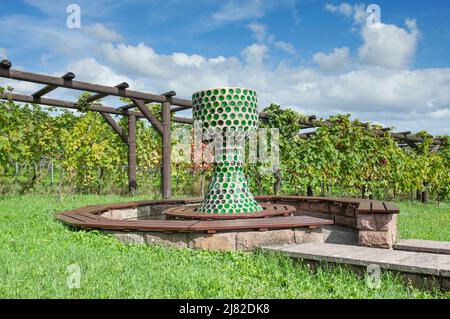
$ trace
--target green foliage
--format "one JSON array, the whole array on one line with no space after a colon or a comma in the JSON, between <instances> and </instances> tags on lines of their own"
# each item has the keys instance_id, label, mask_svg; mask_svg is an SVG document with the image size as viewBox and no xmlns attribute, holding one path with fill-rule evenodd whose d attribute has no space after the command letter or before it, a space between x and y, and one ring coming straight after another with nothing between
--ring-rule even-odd
<instances>
[{"instance_id":1,"label":"green foliage","mask_svg":"<svg viewBox=\"0 0 450 319\"><path fill-rule=\"evenodd\" d=\"M416 149L401 149L388 133L375 135L372 127L366 128L357 120L352 120L347 113L316 121L321 125L310 139L302 139L298 134L309 119L290 109L284 109L273 103L264 110L269 116L268 122L262 122L260 127L280 129L280 157L282 181L282 192L286 194L305 194L308 186L317 194L324 195L336 194L336 189L343 190L336 195L390 198L410 196L411 191L428 189L432 198L441 201L450 198L450 142L436 152L430 152L431 136L424 131L417 134L427 140ZM23 181L15 173L11 164L16 162L35 164L46 162L56 162L64 172L57 177L73 191L83 193L90 192L101 193L106 184L116 186L117 193L126 192L127 176L126 170L127 156L127 147L99 114L89 112L78 114L68 111L57 111L51 108L51 113L35 105L18 105L10 101L2 101L0 105L0 176L20 184L23 192L34 189L41 178L39 170L31 172L29 178ZM159 168L161 164L161 137L147 121L137 121L137 152L138 176L141 191L156 194L160 184ZM177 163L173 161L173 181L184 194L201 194L200 189L207 187L204 175L211 172L207 169L198 169L190 163ZM262 173L265 164L245 165L251 189L256 194L272 194L275 181L274 173ZM87 111L89 94L83 94L78 101L79 109ZM160 119L160 104L148 104L149 110ZM119 124L126 132L128 123L126 117L118 119ZM173 136L172 145L187 143ZM179 128L182 124L174 124L173 129ZM131 103L130 99L124 99L124 103Z\"/></svg>"},{"instance_id":2,"label":"green foliage","mask_svg":"<svg viewBox=\"0 0 450 319\"><path fill-rule=\"evenodd\" d=\"M307 186L311 187L322 195L329 195L331 187L338 186L346 189L359 190L361 196L395 197L401 193L408 194L412 190L428 187L436 199L441 200L448 198L450 186L450 173L449 148L448 144L438 152L430 152L431 136L424 131L417 134L425 138L425 142L420 144L417 150L404 150L398 147L396 142L387 131L382 135L374 133L377 126L367 127L357 120L351 120L349 114L333 116L328 119L317 121L322 125L311 138L307 140L300 138L298 134L302 124L306 119L291 109L282 110L278 105L272 104L264 110L269 116L269 122L263 126L276 128L280 128L280 140L281 157L284 191L288 193L305 193ZM379 195L380 189L384 193Z\"/></svg>"}]
</instances>

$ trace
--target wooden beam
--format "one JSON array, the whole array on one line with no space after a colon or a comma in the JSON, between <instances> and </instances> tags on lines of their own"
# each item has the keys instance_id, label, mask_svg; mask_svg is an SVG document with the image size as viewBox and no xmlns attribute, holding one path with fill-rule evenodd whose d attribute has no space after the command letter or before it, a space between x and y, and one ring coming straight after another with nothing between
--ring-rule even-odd
<instances>
[{"instance_id":1,"label":"wooden beam","mask_svg":"<svg viewBox=\"0 0 450 319\"><path fill-rule=\"evenodd\" d=\"M161 103L166 101L166 97L162 95L153 94L129 90L125 90L114 87L107 86L78 81L66 81L62 78L17 70L8 69L8 61L6 62L0 63L0 77L23 81L31 82L77 90L98 93L114 96L123 97L140 100L147 102L154 102ZM192 106L192 102L189 100L174 98L172 100L172 105L187 106Z\"/></svg>"},{"instance_id":2,"label":"wooden beam","mask_svg":"<svg viewBox=\"0 0 450 319\"><path fill-rule=\"evenodd\" d=\"M404 135L408 135L411 134L411 131L406 131L404 132L395 132L394 134Z\"/></svg>"},{"instance_id":3,"label":"wooden beam","mask_svg":"<svg viewBox=\"0 0 450 319\"><path fill-rule=\"evenodd\" d=\"M59 107L77 110L79 109L77 103L69 101L48 98L42 97L35 97L13 93L5 92L0 95L0 99L26 103L33 104L38 104L42 105ZM99 105L93 105L89 107L88 111L104 112L110 114L126 115L126 112L124 112L115 108ZM136 115L140 113L134 114Z\"/></svg>"},{"instance_id":4,"label":"wooden beam","mask_svg":"<svg viewBox=\"0 0 450 319\"><path fill-rule=\"evenodd\" d=\"M118 109L123 110L127 110L137 107L133 104L127 104L129 105L124 105L119 107Z\"/></svg>"},{"instance_id":5,"label":"wooden beam","mask_svg":"<svg viewBox=\"0 0 450 319\"><path fill-rule=\"evenodd\" d=\"M404 140L404 141L408 146L412 148L416 148L417 150L418 146L417 144L413 142L408 140Z\"/></svg>"},{"instance_id":6,"label":"wooden beam","mask_svg":"<svg viewBox=\"0 0 450 319\"><path fill-rule=\"evenodd\" d=\"M128 171L129 191L131 195L135 195L137 188L137 161L136 148L137 150L136 143L136 116L132 114L129 114L128 119Z\"/></svg>"},{"instance_id":7,"label":"wooden beam","mask_svg":"<svg viewBox=\"0 0 450 319\"><path fill-rule=\"evenodd\" d=\"M431 152L432 154L437 153L440 148L440 145L434 145L431 150Z\"/></svg>"},{"instance_id":8,"label":"wooden beam","mask_svg":"<svg viewBox=\"0 0 450 319\"><path fill-rule=\"evenodd\" d=\"M47 85L38 91L32 94L33 97L41 97L45 95L58 88L58 86L52 85ZM71 81L75 78L75 74L71 72L69 72L67 73L60 78L64 79L66 81Z\"/></svg>"},{"instance_id":9,"label":"wooden beam","mask_svg":"<svg viewBox=\"0 0 450 319\"><path fill-rule=\"evenodd\" d=\"M93 95L88 98L87 101L89 103L91 103L98 100L103 98L109 95L101 93L100 93ZM121 90L124 90L128 88L129 87L128 83L124 82L114 86Z\"/></svg>"},{"instance_id":10,"label":"wooden beam","mask_svg":"<svg viewBox=\"0 0 450 319\"><path fill-rule=\"evenodd\" d=\"M50 106L65 108L71 109L78 110L78 105L74 102L47 98L41 97L35 98L31 96L24 95L13 93L8 92L0 93L0 99L32 104L36 104ZM115 108L107 106L99 105L91 105L88 111L99 112L108 113L106 114L122 115L126 116L130 114L134 115L138 118L145 118L143 114L139 112L128 111ZM184 124L193 124L193 119L181 117L173 117L174 122L178 122Z\"/></svg>"},{"instance_id":11,"label":"wooden beam","mask_svg":"<svg viewBox=\"0 0 450 319\"><path fill-rule=\"evenodd\" d=\"M193 107L191 106L176 106L178 107L173 107L171 110L172 114L173 113L185 110L190 109Z\"/></svg>"},{"instance_id":12,"label":"wooden beam","mask_svg":"<svg viewBox=\"0 0 450 319\"><path fill-rule=\"evenodd\" d=\"M150 111L142 100L137 100L133 99L133 102L140 111L160 134L163 135L164 133L164 128L162 124Z\"/></svg>"},{"instance_id":13,"label":"wooden beam","mask_svg":"<svg viewBox=\"0 0 450 319\"><path fill-rule=\"evenodd\" d=\"M177 117L175 116L174 115L173 120L174 122L179 123L193 125L194 121L192 118Z\"/></svg>"},{"instance_id":14,"label":"wooden beam","mask_svg":"<svg viewBox=\"0 0 450 319\"><path fill-rule=\"evenodd\" d=\"M12 66L12 63L8 60L4 60L0 61L0 68L5 70L9 70Z\"/></svg>"},{"instance_id":15,"label":"wooden beam","mask_svg":"<svg viewBox=\"0 0 450 319\"><path fill-rule=\"evenodd\" d=\"M102 112L100 112L101 115L105 120L119 136L125 144L128 144L128 136L112 117L110 114Z\"/></svg>"},{"instance_id":16,"label":"wooden beam","mask_svg":"<svg viewBox=\"0 0 450 319\"><path fill-rule=\"evenodd\" d=\"M173 91L169 91L165 93L161 94L162 95L167 97L168 98L172 98L170 97L176 96L176 92L172 90Z\"/></svg>"}]
</instances>

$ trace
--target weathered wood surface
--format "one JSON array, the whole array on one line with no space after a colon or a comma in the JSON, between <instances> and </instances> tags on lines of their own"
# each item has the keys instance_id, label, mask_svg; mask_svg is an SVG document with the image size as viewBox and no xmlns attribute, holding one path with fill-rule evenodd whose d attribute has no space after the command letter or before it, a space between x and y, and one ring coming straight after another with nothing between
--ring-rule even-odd
<instances>
[{"instance_id":1,"label":"weathered wood surface","mask_svg":"<svg viewBox=\"0 0 450 319\"><path fill-rule=\"evenodd\" d=\"M219 231L236 230L258 230L281 229L304 227L316 227L322 225L327 225L335 223L331 220L307 216L296 216L227 220L175 220L171 219L165 220L111 220L100 215L103 213L115 209L124 209L142 206L146 203L150 203L154 205L161 204L169 204L177 201L151 201L149 202L135 202L120 204L90 206L60 213L55 216L65 223L73 226L88 229L105 229L145 231L202 232L206 232L211 233ZM286 205L277 205L278 209ZM189 200L183 202L189 204Z\"/></svg>"},{"instance_id":2,"label":"weathered wood surface","mask_svg":"<svg viewBox=\"0 0 450 319\"><path fill-rule=\"evenodd\" d=\"M193 206L189 206L185 205L177 207L169 208L162 213L167 217L172 218L197 219L220 220L231 219L239 219L262 218L278 216L292 216L295 211L296 213L296 208L292 206L288 205L274 204L261 204L263 211L255 213L225 213L221 214L217 213L216 214L200 213L196 211L198 205Z\"/></svg>"}]
</instances>

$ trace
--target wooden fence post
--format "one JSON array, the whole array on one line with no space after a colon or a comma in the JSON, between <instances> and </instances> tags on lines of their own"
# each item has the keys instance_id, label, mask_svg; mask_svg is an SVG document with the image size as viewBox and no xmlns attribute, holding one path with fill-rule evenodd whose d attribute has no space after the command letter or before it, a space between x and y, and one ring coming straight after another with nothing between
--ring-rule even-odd
<instances>
[{"instance_id":1,"label":"wooden fence post","mask_svg":"<svg viewBox=\"0 0 450 319\"><path fill-rule=\"evenodd\" d=\"M172 195L171 174L171 96L173 96L175 92L170 92L166 95L168 100L162 103L161 117L163 129L162 138L162 156L161 179L161 185L162 195L163 199L170 199Z\"/></svg>"},{"instance_id":2,"label":"wooden fence post","mask_svg":"<svg viewBox=\"0 0 450 319\"><path fill-rule=\"evenodd\" d=\"M424 188L422 194L422 202L425 203L429 203L429 193L428 184L426 181L424 184Z\"/></svg>"},{"instance_id":3,"label":"wooden fence post","mask_svg":"<svg viewBox=\"0 0 450 319\"><path fill-rule=\"evenodd\" d=\"M136 149L136 116L129 113L128 118L128 169L129 191L132 196L136 193L137 187L137 178L136 174L137 170Z\"/></svg>"},{"instance_id":4,"label":"wooden fence post","mask_svg":"<svg viewBox=\"0 0 450 319\"><path fill-rule=\"evenodd\" d=\"M307 196L311 197L314 196L314 192L312 186L308 185L307 188Z\"/></svg>"},{"instance_id":5,"label":"wooden fence post","mask_svg":"<svg viewBox=\"0 0 450 319\"><path fill-rule=\"evenodd\" d=\"M275 183L273 185L273 189L274 195L279 195L281 191L281 187L282 177L281 170L277 170L274 175L275 179Z\"/></svg>"}]
</instances>

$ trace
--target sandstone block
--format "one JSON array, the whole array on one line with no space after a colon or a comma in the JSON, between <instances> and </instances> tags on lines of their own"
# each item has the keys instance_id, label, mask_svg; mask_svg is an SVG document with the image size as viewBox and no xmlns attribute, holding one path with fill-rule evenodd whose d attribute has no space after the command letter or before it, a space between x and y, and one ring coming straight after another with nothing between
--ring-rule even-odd
<instances>
[{"instance_id":1,"label":"sandstone block","mask_svg":"<svg viewBox=\"0 0 450 319\"><path fill-rule=\"evenodd\" d=\"M159 245L169 247L184 248L188 248L188 237L187 233L174 233L152 232L147 232L145 235L145 242L149 245Z\"/></svg>"},{"instance_id":2,"label":"sandstone block","mask_svg":"<svg viewBox=\"0 0 450 319\"><path fill-rule=\"evenodd\" d=\"M259 232L255 231L251 232L241 232L237 233L236 238L236 246L237 250L250 250L264 246L278 245L291 244L295 242L295 234L293 230L288 229L286 230L275 230Z\"/></svg>"},{"instance_id":3,"label":"sandstone block","mask_svg":"<svg viewBox=\"0 0 450 319\"><path fill-rule=\"evenodd\" d=\"M357 214L357 228L360 230L385 231L389 231L396 232L397 228L397 214Z\"/></svg>"},{"instance_id":4,"label":"sandstone block","mask_svg":"<svg viewBox=\"0 0 450 319\"><path fill-rule=\"evenodd\" d=\"M306 229L303 238L303 243L322 243L324 242L324 238L323 231L321 228L316 228L314 229Z\"/></svg>"},{"instance_id":5,"label":"sandstone block","mask_svg":"<svg viewBox=\"0 0 450 319\"><path fill-rule=\"evenodd\" d=\"M141 232L118 232L110 231L105 233L111 234L116 238L121 241L125 243L141 244L145 244L145 233Z\"/></svg>"},{"instance_id":6,"label":"sandstone block","mask_svg":"<svg viewBox=\"0 0 450 319\"><path fill-rule=\"evenodd\" d=\"M384 248L391 249L395 243L396 238L396 234L390 231L369 231L365 230L363 231L359 231L358 241L360 246L379 248Z\"/></svg>"},{"instance_id":7,"label":"sandstone block","mask_svg":"<svg viewBox=\"0 0 450 319\"><path fill-rule=\"evenodd\" d=\"M190 239L188 244L190 248L199 249L213 250L222 251L236 250L236 233L219 233L217 234L189 234L188 238Z\"/></svg>"}]
</instances>

